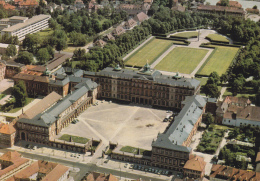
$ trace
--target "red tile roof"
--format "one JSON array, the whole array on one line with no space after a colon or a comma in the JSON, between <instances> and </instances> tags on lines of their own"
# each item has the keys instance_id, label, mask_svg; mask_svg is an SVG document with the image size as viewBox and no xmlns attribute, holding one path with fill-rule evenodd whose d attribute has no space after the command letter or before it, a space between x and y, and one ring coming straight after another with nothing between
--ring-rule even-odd
<instances>
[{"instance_id":1,"label":"red tile roof","mask_svg":"<svg viewBox=\"0 0 260 181\"><path fill-rule=\"evenodd\" d=\"M242 8L242 6L239 2L235 1L229 1L229 6L232 7ZM218 1L216 5L219 6L220 6L221 2L222 1Z\"/></svg>"},{"instance_id":2,"label":"red tile roof","mask_svg":"<svg viewBox=\"0 0 260 181\"><path fill-rule=\"evenodd\" d=\"M197 156L194 157L190 159L185 163L184 168L185 169L193 170L202 172L203 171L204 171L206 163L204 160L204 158Z\"/></svg>"},{"instance_id":3,"label":"red tile roof","mask_svg":"<svg viewBox=\"0 0 260 181\"><path fill-rule=\"evenodd\" d=\"M12 134L16 132L16 129L14 127L12 123L8 124L1 124L0 127L0 133L5 134Z\"/></svg>"}]
</instances>

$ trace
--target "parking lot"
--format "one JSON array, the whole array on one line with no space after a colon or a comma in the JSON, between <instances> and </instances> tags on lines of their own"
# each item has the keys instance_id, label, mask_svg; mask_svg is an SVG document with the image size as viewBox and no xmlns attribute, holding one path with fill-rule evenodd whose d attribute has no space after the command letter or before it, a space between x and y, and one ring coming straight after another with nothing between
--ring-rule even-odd
<instances>
[{"instance_id":1,"label":"parking lot","mask_svg":"<svg viewBox=\"0 0 260 181\"><path fill-rule=\"evenodd\" d=\"M165 129L169 123L167 122L163 122L164 118L169 114L164 110L152 109L154 108L139 106L141 105L128 105L122 104L110 103L106 101L98 101L98 105L90 107L77 118L79 121L78 123L69 125L68 127L63 129L62 131L57 137L61 136L63 134L67 134L79 136L84 137L91 139L101 139L105 143L111 142L126 146L126 145L135 147L139 147L145 149L151 149L151 145L152 141L156 139L158 132L162 133Z\"/></svg>"}]
</instances>

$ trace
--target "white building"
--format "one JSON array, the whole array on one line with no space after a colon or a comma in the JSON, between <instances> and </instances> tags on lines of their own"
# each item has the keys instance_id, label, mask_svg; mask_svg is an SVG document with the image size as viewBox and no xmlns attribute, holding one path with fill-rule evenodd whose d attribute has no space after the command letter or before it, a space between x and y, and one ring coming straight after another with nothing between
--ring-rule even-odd
<instances>
[{"instance_id":1,"label":"white building","mask_svg":"<svg viewBox=\"0 0 260 181\"><path fill-rule=\"evenodd\" d=\"M45 29L49 27L48 20L52 17L49 15L36 15L38 16L34 16L30 19L24 17L20 17L20 21L21 22L13 25L12 24L12 18L9 18L11 26L2 30L1 33L2 36L7 33L8 35L13 36L18 36L19 41L20 40L23 40L27 34L30 34L35 33L41 30ZM8 24L8 22L6 19L2 19L1 21L0 19L0 23L4 24ZM18 17L15 22L17 22L19 19Z\"/></svg>"}]
</instances>

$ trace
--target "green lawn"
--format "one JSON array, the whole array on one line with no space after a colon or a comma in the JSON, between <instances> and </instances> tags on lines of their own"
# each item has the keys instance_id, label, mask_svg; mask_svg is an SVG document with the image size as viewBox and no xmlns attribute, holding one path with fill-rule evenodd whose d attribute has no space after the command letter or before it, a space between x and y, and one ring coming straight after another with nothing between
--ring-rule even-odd
<instances>
[{"instance_id":1,"label":"green lawn","mask_svg":"<svg viewBox=\"0 0 260 181\"><path fill-rule=\"evenodd\" d=\"M0 94L0 100L6 96L5 94Z\"/></svg>"},{"instance_id":2,"label":"green lawn","mask_svg":"<svg viewBox=\"0 0 260 181\"><path fill-rule=\"evenodd\" d=\"M207 54L208 50L203 49L199 49L182 47L176 47L161 61L155 66L155 69L165 71L173 72L177 72L189 74L194 70L199 63L205 56Z\"/></svg>"},{"instance_id":3,"label":"green lawn","mask_svg":"<svg viewBox=\"0 0 260 181\"><path fill-rule=\"evenodd\" d=\"M207 83L208 77L197 78L197 76L195 79L200 81L200 85L203 86Z\"/></svg>"},{"instance_id":4,"label":"green lawn","mask_svg":"<svg viewBox=\"0 0 260 181\"><path fill-rule=\"evenodd\" d=\"M138 154L138 148L133 147L129 146L125 146L121 148L120 151L131 153ZM142 155L144 151L147 151L143 149L140 149L140 154Z\"/></svg>"},{"instance_id":5,"label":"green lawn","mask_svg":"<svg viewBox=\"0 0 260 181\"><path fill-rule=\"evenodd\" d=\"M216 48L208 58L197 73L197 74L208 75L214 71L215 71L220 75L221 75L226 72L234 57L239 49L239 48L223 46L215 46Z\"/></svg>"},{"instance_id":6,"label":"green lawn","mask_svg":"<svg viewBox=\"0 0 260 181\"><path fill-rule=\"evenodd\" d=\"M49 28L42 30L37 33L40 37L44 38L48 36L51 36L52 35L54 31L50 28Z\"/></svg>"},{"instance_id":7,"label":"green lawn","mask_svg":"<svg viewBox=\"0 0 260 181\"><path fill-rule=\"evenodd\" d=\"M16 107L12 109L7 113L15 113L21 109L24 108L22 107ZM35 99L33 98L26 98L26 103L24 107L29 104L30 103Z\"/></svg>"},{"instance_id":8,"label":"green lawn","mask_svg":"<svg viewBox=\"0 0 260 181\"><path fill-rule=\"evenodd\" d=\"M58 139L61 140L68 141L69 142L70 141L70 137L72 137L73 142L77 143L86 144L89 140L89 139L82 137L76 136L65 134L64 134Z\"/></svg>"},{"instance_id":9,"label":"green lawn","mask_svg":"<svg viewBox=\"0 0 260 181\"><path fill-rule=\"evenodd\" d=\"M148 59L148 63L151 64L162 54L173 44L173 41L167 40L157 39L153 39L149 41L149 42L134 53L128 58L126 60L126 65L134 66L138 66L143 67L147 61Z\"/></svg>"},{"instance_id":10,"label":"green lawn","mask_svg":"<svg viewBox=\"0 0 260 181\"><path fill-rule=\"evenodd\" d=\"M252 89L254 88L249 87L245 87L242 92L239 93L235 96L238 97L243 97L247 98L254 97L256 95L254 90ZM233 95L230 89L230 87L228 87L225 92L223 96L231 96Z\"/></svg>"},{"instance_id":11,"label":"green lawn","mask_svg":"<svg viewBox=\"0 0 260 181\"><path fill-rule=\"evenodd\" d=\"M219 41L227 43L229 43L229 40L225 37L221 35L217 34L210 34L206 37L212 41Z\"/></svg>"},{"instance_id":12,"label":"green lawn","mask_svg":"<svg viewBox=\"0 0 260 181\"><path fill-rule=\"evenodd\" d=\"M198 32L196 31L192 31L188 32L185 32L177 33L171 36L172 37L177 37L186 38L190 38L197 37L198 36Z\"/></svg>"}]
</instances>

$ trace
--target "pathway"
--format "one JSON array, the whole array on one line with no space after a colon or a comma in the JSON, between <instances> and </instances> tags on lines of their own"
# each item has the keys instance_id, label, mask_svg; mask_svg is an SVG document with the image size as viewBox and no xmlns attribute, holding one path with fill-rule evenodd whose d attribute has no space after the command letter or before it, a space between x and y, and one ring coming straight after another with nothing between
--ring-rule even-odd
<instances>
[{"instance_id":1,"label":"pathway","mask_svg":"<svg viewBox=\"0 0 260 181\"><path fill-rule=\"evenodd\" d=\"M152 36L150 37L142 43L136 48L128 54L123 58L123 62L125 60L130 56L137 51L149 41L153 38L155 37Z\"/></svg>"},{"instance_id":2,"label":"pathway","mask_svg":"<svg viewBox=\"0 0 260 181\"><path fill-rule=\"evenodd\" d=\"M211 54L213 50L214 49L207 49L208 51L206 55L202 60L193 71L190 75L192 77L194 77L197 72L205 62Z\"/></svg>"},{"instance_id":3,"label":"pathway","mask_svg":"<svg viewBox=\"0 0 260 181\"><path fill-rule=\"evenodd\" d=\"M156 61L151 64L151 68L154 68L164 57L165 59L165 56L173 50L176 46L177 45L172 45L169 49L164 52L157 60L156 58Z\"/></svg>"},{"instance_id":4,"label":"pathway","mask_svg":"<svg viewBox=\"0 0 260 181\"><path fill-rule=\"evenodd\" d=\"M221 91L219 92L221 93L219 99L219 101L223 101L223 96L227 88L228 87L222 87Z\"/></svg>"}]
</instances>

